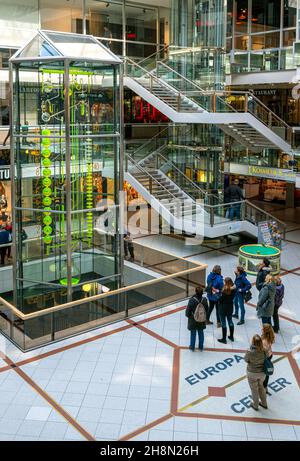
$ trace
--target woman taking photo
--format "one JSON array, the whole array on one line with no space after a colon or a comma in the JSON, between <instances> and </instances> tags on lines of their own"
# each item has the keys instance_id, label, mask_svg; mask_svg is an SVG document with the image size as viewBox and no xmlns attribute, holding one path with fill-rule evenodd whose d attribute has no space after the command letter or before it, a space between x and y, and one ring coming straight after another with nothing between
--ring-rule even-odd
<instances>
[{"instance_id":1,"label":"woman taking photo","mask_svg":"<svg viewBox=\"0 0 300 461\"><path fill-rule=\"evenodd\" d=\"M274 331L271 325L269 324L264 324L262 328L262 333L261 340L262 338L263 347L267 357L271 360L273 356L272 347L272 346L275 341L275 336ZM267 389L269 378L269 376L266 376L264 381L263 384L267 394L271 396L271 392L270 394Z\"/></svg>"},{"instance_id":2,"label":"woman taking photo","mask_svg":"<svg viewBox=\"0 0 300 461\"><path fill-rule=\"evenodd\" d=\"M247 363L247 375L248 381L251 391L253 402L251 405L252 408L257 411L259 410L259 405L266 409L267 409L266 391L263 384L266 376L264 372L264 365L266 354L264 350L262 339L259 335L253 335L252 342L250 348L246 353L244 359Z\"/></svg>"},{"instance_id":3,"label":"woman taking photo","mask_svg":"<svg viewBox=\"0 0 300 461\"><path fill-rule=\"evenodd\" d=\"M222 338L217 341L221 343L228 344L226 339L227 335L227 321L230 333L228 337L231 341L234 341L234 325L232 320L233 308L234 299L236 294L236 288L231 278L230 277L226 277L224 282L224 286L222 290L220 299L219 300L219 314L222 327Z\"/></svg>"}]
</instances>

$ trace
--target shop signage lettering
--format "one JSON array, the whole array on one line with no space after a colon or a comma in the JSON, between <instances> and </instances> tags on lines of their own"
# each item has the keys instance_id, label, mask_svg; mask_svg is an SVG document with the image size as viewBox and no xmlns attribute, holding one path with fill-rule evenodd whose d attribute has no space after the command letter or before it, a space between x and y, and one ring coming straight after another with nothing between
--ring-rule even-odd
<instances>
[{"instance_id":1,"label":"shop signage lettering","mask_svg":"<svg viewBox=\"0 0 300 461\"><path fill-rule=\"evenodd\" d=\"M231 405L231 410L236 413L240 414L245 412L246 410L247 409L251 407L252 401L251 395L248 395L237 402ZM287 387L287 386L293 384L284 378L280 378L268 384L268 390L272 395L279 392Z\"/></svg>"},{"instance_id":2,"label":"shop signage lettering","mask_svg":"<svg viewBox=\"0 0 300 461\"><path fill-rule=\"evenodd\" d=\"M2 168L4 169L0 169L0 180L10 180L10 168Z\"/></svg>"},{"instance_id":3,"label":"shop signage lettering","mask_svg":"<svg viewBox=\"0 0 300 461\"><path fill-rule=\"evenodd\" d=\"M232 366L233 366L234 363L238 363L243 360L243 357L239 355L233 355L233 357L231 357L224 359L224 361L216 363L214 366L211 366L204 369L185 378L186 381L191 385L197 384L198 383L203 380L207 379L208 377L221 372Z\"/></svg>"},{"instance_id":4,"label":"shop signage lettering","mask_svg":"<svg viewBox=\"0 0 300 461\"><path fill-rule=\"evenodd\" d=\"M255 90L253 91L254 95L261 96L275 95L277 94L277 90L275 89L261 89L259 90Z\"/></svg>"},{"instance_id":5,"label":"shop signage lettering","mask_svg":"<svg viewBox=\"0 0 300 461\"><path fill-rule=\"evenodd\" d=\"M248 174L253 175L266 176L270 176L274 178L281 179L291 179L295 181L295 173L287 171L288 170L277 169L269 167L252 166L248 166Z\"/></svg>"}]
</instances>

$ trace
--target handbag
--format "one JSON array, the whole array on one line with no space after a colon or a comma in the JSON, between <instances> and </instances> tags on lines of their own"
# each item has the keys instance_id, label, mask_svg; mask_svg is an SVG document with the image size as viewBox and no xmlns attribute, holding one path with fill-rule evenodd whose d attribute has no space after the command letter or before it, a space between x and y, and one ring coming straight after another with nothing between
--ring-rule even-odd
<instances>
[{"instance_id":1,"label":"handbag","mask_svg":"<svg viewBox=\"0 0 300 461\"><path fill-rule=\"evenodd\" d=\"M269 357L268 358L266 354L265 357L263 367L264 372L266 376L270 376L273 375L274 371L274 366L272 362Z\"/></svg>"},{"instance_id":2,"label":"handbag","mask_svg":"<svg viewBox=\"0 0 300 461\"><path fill-rule=\"evenodd\" d=\"M252 299L252 295L251 290L249 290L245 292L244 295L244 301L247 303L248 302Z\"/></svg>"}]
</instances>

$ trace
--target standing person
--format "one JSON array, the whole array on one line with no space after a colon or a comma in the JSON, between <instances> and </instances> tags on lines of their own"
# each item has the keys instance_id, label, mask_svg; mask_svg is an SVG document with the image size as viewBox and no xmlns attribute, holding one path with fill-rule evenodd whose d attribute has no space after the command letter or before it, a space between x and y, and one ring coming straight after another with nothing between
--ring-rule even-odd
<instances>
[{"instance_id":1,"label":"standing person","mask_svg":"<svg viewBox=\"0 0 300 461\"><path fill-rule=\"evenodd\" d=\"M267 405L266 391L263 384L265 377L264 369L265 353L262 340L259 335L253 335L252 342L250 348L246 353L244 359L247 363L247 375L248 381L251 391L253 402L251 405L252 408L257 411L259 410L259 405L266 409L268 408Z\"/></svg>"},{"instance_id":2,"label":"standing person","mask_svg":"<svg viewBox=\"0 0 300 461\"><path fill-rule=\"evenodd\" d=\"M10 244L12 241L12 227L11 218L9 218L6 223L5 228L9 233L10 235ZM7 247L7 258L10 259L11 257L11 245Z\"/></svg>"},{"instance_id":3,"label":"standing person","mask_svg":"<svg viewBox=\"0 0 300 461\"><path fill-rule=\"evenodd\" d=\"M227 203L238 202L240 202L244 200L243 192L241 188L239 186L239 180L236 178L233 183L226 188L224 192L224 197L226 197L226 199ZM237 205L232 205L230 209L229 216L230 220L234 220L235 216L239 221L240 217L240 210L241 206L240 203L235 204Z\"/></svg>"},{"instance_id":4,"label":"standing person","mask_svg":"<svg viewBox=\"0 0 300 461\"><path fill-rule=\"evenodd\" d=\"M275 279L276 286L275 299L274 309L273 318L273 329L275 333L278 333L280 329L279 322L279 318L278 311L281 306L282 305L284 296L285 288L279 276L276 276Z\"/></svg>"},{"instance_id":5,"label":"standing person","mask_svg":"<svg viewBox=\"0 0 300 461\"><path fill-rule=\"evenodd\" d=\"M5 259L8 247L7 244L10 243L10 237L11 239L10 233L6 230L4 226L1 226L0 233L0 249L1 265L2 267L5 263Z\"/></svg>"},{"instance_id":6,"label":"standing person","mask_svg":"<svg viewBox=\"0 0 300 461\"><path fill-rule=\"evenodd\" d=\"M242 266L238 266L235 271L236 278L235 279L236 293L234 301L235 308L235 312L232 318L239 318L239 308L241 312L241 316L240 321L236 325L241 325L245 323L245 293L251 290L251 283L247 278L247 274Z\"/></svg>"},{"instance_id":7,"label":"standing person","mask_svg":"<svg viewBox=\"0 0 300 461\"><path fill-rule=\"evenodd\" d=\"M203 351L204 345L204 330L206 327L206 317L208 310L208 306L207 299L203 295L203 289L200 287L196 287L195 291L195 295L189 300L185 315L188 319L188 329L191 333L190 338L190 344L189 349L194 351L195 347L196 337L198 331L199 343L199 347L200 351ZM199 308L201 312L202 310L203 318L201 322L195 320L195 313ZM203 307L205 311L205 315L203 311Z\"/></svg>"},{"instance_id":8,"label":"standing person","mask_svg":"<svg viewBox=\"0 0 300 461\"><path fill-rule=\"evenodd\" d=\"M219 300L219 314L221 322L222 328L222 338L217 341L221 343L228 344L226 339L227 335L227 331L226 320L229 327L230 335L227 337L232 341L234 341L234 325L232 319L233 308L233 304L236 293L236 288L231 278L227 276L224 281L224 286L222 290L221 296Z\"/></svg>"},{"instance_id":9,"label":"standing person","mask_svg":"<svg viewBox=\"0 0 300 461\"><path fill-rule=\"evenodd\" d=\"M106 47L110 49L111 41L112 37L112 33L106 24L104 27L104 30L103 37L108 39L109 40L104 40L103 43Z\"/></svg>"},{"instance_id":10,"label":"standing person","mask_svg":"<svg viewBox=\"0 0 300 461\"><path fill-rule=\"evenodd\" d=\"M266 276L265 282L262 289L260 290L257 305L257 317L261 320L263 324L268 323L266 324L271 324L271 318L274 312L275 298L276 287L274 277L270 274Z\"/></svg>"},{"instance_id":11,"label":"standing person","mask_svg":"<svg viewBox=\"0 0 300 461\"><path fill-rule=\"evenodd\" d=\"M269 275L271 272L271 268L270 261L266 258L265 257L260 265L259 264L258 271L256 281L256 287L258 290L259 291L261 290L263 286L267 275Z\"/></svg>"},{"instance_id":12,"label":"standing person","mask_svg":"<svg viewBox=\"0 0 300 461\"><path fill-rule=\"evenodd\" d=\"M130 259L129 259L131 262L134 261L134 248L133 241L131 237L131 235L129 231L127 231L127 232L124 236L124 250L125 258L129 257L128 256L128 251L130 255Z\"/></svg>"},{"instance_id":13,"label":"standing person","mask_svg":"<svg viewBox=\"0 0 300 461\"><path fill-rule=\"evenodd\" d=\"M218 309L218 303L224 284L223 278L221 274L221 267L218 265L214 265L212 272L208 275L207 280L207 284L206 291L208 295L209 305L209 309L207 321L207 324L214 324L210 320L210 316L215 306L216 309L217 327L221 327Z\"/></svg>"},{"instance_id":14,"label":"standing person","mask_svg":"<svg viewBox=\"0 0 300 461\"><path fill-rule=\"evenodd\" d=\"M275 335L272 326L268 324L264 324L262 328L262 333L261 340L262 338L263 347L267 357L271 360L272 360L273 354L272 350L272 346L275 341ZM267 388L269 379L269 375L266 375L264 380L263 385L266 390L267 395L271 395L272 394L268 392Z\"/></svg>"}]
</instances>

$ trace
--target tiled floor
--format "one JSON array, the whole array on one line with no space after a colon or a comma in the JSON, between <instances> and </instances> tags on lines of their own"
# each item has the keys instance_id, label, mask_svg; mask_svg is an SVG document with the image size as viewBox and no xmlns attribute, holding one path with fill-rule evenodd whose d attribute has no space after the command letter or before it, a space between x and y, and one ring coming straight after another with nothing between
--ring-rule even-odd
<instances>
[{"instance_id":1,"label":"tiled floor","mask_svg":"<svg viewBox=\"0 0 300 461\"><path fill-rule=\"evenodd\" d=\"M269 409L257 412L247 407L250 393L245 375L246 366L242 358L253 334L261 331L254 307L257 298L256 291L247 309L246 324L235 329L235 342L221 346L217 339L221 335L215 324L205 330L205 352L190 352L187 348L189 339L184 312L185 301L134 317L134 323L124 321L24 354L1 336L0 381L0 440L190 440L300 440L300 351L300 305L299 301L300 273L300 231L291 230L287 235L282 258L283 280L286 287L286 294L281 311L281 329L274 346L276 364L275 373L270 380L272 394L269 398ZM232 245L213 243L196 246L186 245L181 241L168 238L146 237L140 240L146 245L159 245L189 259L207 263L211 268L215 263L222 264L223 274L233 276L239 242L233 237ZM190 384L191 376L207 374L206 378Z\"/></svg>"}]
</instances>

